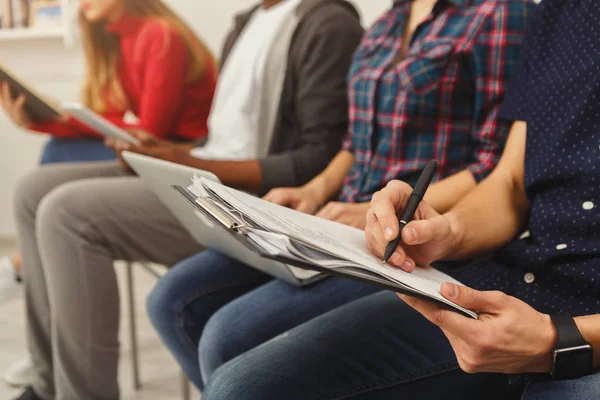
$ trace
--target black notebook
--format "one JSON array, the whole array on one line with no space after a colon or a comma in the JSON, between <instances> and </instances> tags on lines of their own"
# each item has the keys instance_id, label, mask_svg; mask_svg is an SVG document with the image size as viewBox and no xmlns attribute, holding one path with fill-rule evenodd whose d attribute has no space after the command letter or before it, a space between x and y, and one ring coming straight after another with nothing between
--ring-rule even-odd
<instances>
[{"instance_id":1,"label":"black notebook","mask_svg":"<svg viewBox=\"0 0 600 400\"><path fill-rule=\"evenodd\" d=\"M431 267L418 267L412 274L385 264L369 251L366 244L363 231L351 227L279 206L204 178L195 178L189 187L173 186L176 191L188 200L191 205L253 251L264 257L306 269L319 271L332 275L340 276L376 285L386 289L424 299L473 318L479 317L476 312L466 309L444 298L440 293L441 283L448 282L461 284L449 276Z\"/></svg>"},{"instance_id":2,"label":"black notebook","mask_svg":"<svg viewBox=\"0 0 600 400\"><path fill-rule=\"evenodd\" d=\"M44 97L28 86L5 67L0 64L0 82L6 82L10 85L12 97L16 98L22 94L25 95L26 101L25 106L25 110L34 122L44 122L58 118L61 114L58 103Z\"/></svg>"}]
</instances>

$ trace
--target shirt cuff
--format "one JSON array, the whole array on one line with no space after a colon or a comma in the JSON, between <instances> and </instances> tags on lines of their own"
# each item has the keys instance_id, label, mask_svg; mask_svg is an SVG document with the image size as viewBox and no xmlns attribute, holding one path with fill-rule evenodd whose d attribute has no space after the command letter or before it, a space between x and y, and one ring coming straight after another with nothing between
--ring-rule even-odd
<instances>
[{"instance_id":1,"label":"shirt cuff","mask_svg":"<svg viewBox=\"0 0 600 400\"><path fill-rule=\"evenodd\" d=\"M480 164L473 164L468 167L467 170L470 171L477 183L478 184L486 178L490 174L493 169L489 164L484 164L478 163Z\"/></svg>"}]
</instances>

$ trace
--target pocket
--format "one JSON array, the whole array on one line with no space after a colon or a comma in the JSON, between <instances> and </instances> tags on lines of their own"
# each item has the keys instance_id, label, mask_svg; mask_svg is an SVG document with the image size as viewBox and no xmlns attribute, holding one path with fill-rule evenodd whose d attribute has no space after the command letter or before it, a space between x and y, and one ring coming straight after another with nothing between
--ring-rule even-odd
<instances>
[{"instance_id":1,"label":"pocket","mask_svg":"<svg viewBox=\"0 0 600 400\"><path fill-rule=\"evenodd\" d=\"M407 54L406 58L397 65L397 70L400 81L403 87L412 92L419 94L424 94L429 92L436 88L441 84L450 62L455 55L456 41L452 39L439 39L437 40L423 42L420 46Z\"/></svg>"}]
</instances>

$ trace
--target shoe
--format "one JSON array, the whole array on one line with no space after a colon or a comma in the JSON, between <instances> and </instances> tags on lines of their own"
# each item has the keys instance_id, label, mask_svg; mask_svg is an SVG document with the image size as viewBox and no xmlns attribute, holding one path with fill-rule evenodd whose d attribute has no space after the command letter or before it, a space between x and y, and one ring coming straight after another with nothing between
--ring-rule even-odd
<instances>
[{"instance_id":1,"label":"shoe","mask_svg":"<svg viewBox=\"0 0 600 400\"><path fill-rule=\"evenodd\" d=\"M43 400L43 399L37 396L32 387L28 387L19 397L14 400Z\"/></svg>"},{"instance_id":2,"label":"shoe","mask_svg":"<svg viewBox=\"0 0 600 400\"><path fill-rule=\"evenodd\" d=\"M9 367L4 376L5 382L14 387L27 387L32 384L34 376L33 366L30 360L26 359L25 360L21 360L14 363Z\"/></svg>"},{"instance_id":3,"label":"shoe","mask_svg":"<svg viewBox=\"0 0 600 400\"><path fill-rule=\"evenodd\" d=\"M22 284L18 281L12 261L9 257L0 258L0 306L20 298L23 294Z\"/></svg>"}]
</instances>

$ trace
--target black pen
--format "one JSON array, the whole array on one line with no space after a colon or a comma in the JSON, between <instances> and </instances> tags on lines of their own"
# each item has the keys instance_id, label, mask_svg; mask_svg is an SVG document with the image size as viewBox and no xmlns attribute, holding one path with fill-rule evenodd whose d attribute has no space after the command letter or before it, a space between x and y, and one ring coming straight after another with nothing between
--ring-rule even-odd
<instances>
[{"instance_id":1,"label":"black pen","mask_svg":"<svg viewBox=\"0 0 600 400\"><path fill-rule=\"evenodd\" d=\"M403 229L412 219L432 180L438 166L437 161L431 160L425 167L418 180L399 220L399 232L397 237L387 245L384 255L383 264L385 264L394 253L398 246L401 240L401 233Z\"/></svg>"}]
</instances>

